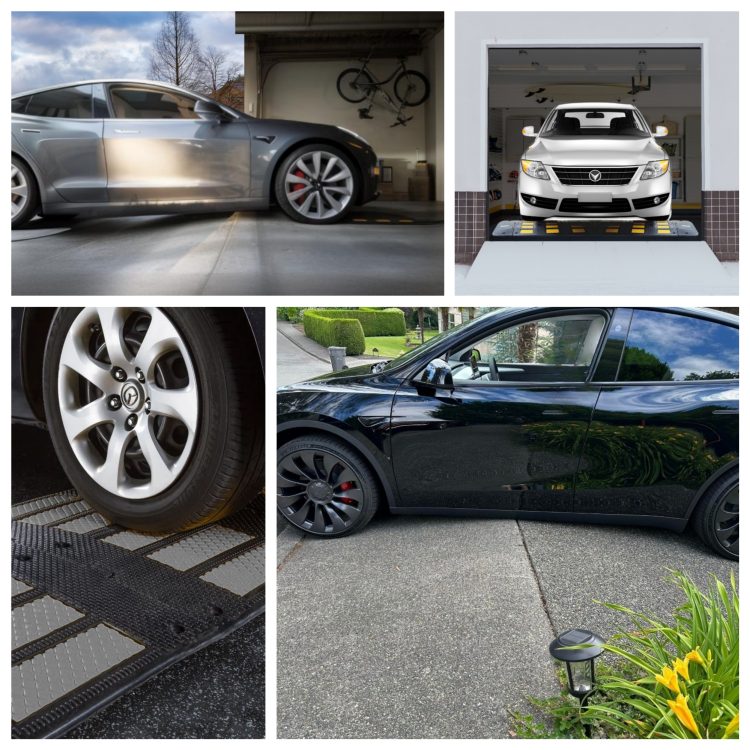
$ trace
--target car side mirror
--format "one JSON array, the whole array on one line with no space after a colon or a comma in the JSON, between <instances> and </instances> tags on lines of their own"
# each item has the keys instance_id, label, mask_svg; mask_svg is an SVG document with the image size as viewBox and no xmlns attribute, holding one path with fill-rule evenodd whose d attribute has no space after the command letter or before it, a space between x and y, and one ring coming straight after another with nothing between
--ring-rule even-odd
<instances>
[{"instance_id":1,"label":"car side mirror","mask_svg":"<svg viewBox=\"0 0 750 750\"><path fill-rule=\"evenodd\" d=\"M657 125L653 134L654 137L663 137L667 136L669 132L667 127L662 125Z\"/></svg>"},{"instance_id":2,"label":"car side mirror","mask_svg":"<svg viewBox=\"0 0 750 750\"><path fill-rule=\"evenodd\" d=\"M528 125L530 126L524 126L522 129L522 135L528 137L536 137L537 133L534 130L534 126Z\"/></svg>"},{"instance_id":3,"label":"car side mirror","mask_svg":"<svg viewBox=\"0 0 750 750\"><path fill-rule=\"evenodd\" d=\"M417 384L423 386L436 390L441 389L454 390L452 371L449 365L443 359L434 359L427 365L417 378Z\"/></svg>"},{"instance_id":4,"label":"car side mirror","mask_svg":"<svg viewBox=\"0 0 750 750\"><path fill-rule=\"evenodd\" d=\"M226 122L232 118L227 114L223 108L213 101L197 100L194 106L194 111L198 118L205 120L217 120L221 122Z\"/></svg>"}]
</instances>

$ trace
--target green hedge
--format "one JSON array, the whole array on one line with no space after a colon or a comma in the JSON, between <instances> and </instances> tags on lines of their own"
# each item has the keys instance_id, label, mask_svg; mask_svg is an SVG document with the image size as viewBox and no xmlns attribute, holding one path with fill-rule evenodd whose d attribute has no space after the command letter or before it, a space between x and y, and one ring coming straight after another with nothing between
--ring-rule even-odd
<instances>
[{"instance_id":1,"label":"green hedge","mask_svg":"<svg viewBox=\"0 0 750 750\"><path fill-rule=\"evenodd\" d=\"M362 354L365 350L365 337L362 325L358 319L328 316L320 313L325 311L307 309L303 312L304 333L307 337L326 347L333 346L339 346L346 347L346 355L351 356Z\"/></svg>"},{"instance_id":2,"label":"green hedge","mask_svg":"<svg viewBox=\"0 0 750 750\"><path fill-rule=\"evenodd\" d=\"M365 336L381 336L406 335L406 323L403 311L396 308L379 309L371 308L360 308L358 309L316 309L317 313L329 318L357 319L361 324Z\"/></svg>"}]
</instances>

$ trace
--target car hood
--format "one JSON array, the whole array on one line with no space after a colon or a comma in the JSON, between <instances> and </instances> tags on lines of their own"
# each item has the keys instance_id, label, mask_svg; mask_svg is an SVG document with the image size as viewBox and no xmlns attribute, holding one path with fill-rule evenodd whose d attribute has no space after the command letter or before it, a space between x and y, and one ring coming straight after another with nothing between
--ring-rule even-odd
<instances>
[{"instance_id":1,"label":"car hood","mask_svg":"<svg viewBox=\"0 0 750 750\"><path fill-rule=\"evenodd\" d=\"M644 164L652 160L664 159L665 151L650 138L602 138L598 137L584 138L579 136L570 138L538 138L525 152L524 158L536 160L554 166L620 166Z\"/></svg>"},{"instance_id":2,"label":"car hood","mask_svg":"<svg viewBox=\"0 0 750 750\"><path fill-rule=\"evenodd\" d=\"M342 384L356 381L373 374L371 365L376 363L375 359L372 364L367 364L349 368L341 371L327 373L295 384L279 387L277 391L296 390L300 385L309 384Z\"/></svg>"}]
</instances>

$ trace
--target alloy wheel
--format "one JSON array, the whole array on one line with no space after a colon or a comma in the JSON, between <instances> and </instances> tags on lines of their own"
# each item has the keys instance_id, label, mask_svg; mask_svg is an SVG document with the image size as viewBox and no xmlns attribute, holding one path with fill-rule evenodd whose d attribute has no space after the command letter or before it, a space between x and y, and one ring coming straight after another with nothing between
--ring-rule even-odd
<instances>
[{"instance_id":1,"label":"alloy wheel","mask_svg":"<svg viewBox=\"0 0 750 750\"><path fill-rule=\"evenodd\" d=\"M29 186L23 173L15 164L11 164L11 218L16 217L20 212L24 210L28 202L28 194Z\"/></svg>"},{"instance_id":2,"label":"alloy wheel","mask_svg":"<svg viewBox=\"0 0 750 750\"><path fill-rule=\"evenodd\" d=\"M721 545L734 554L739 554L739 488L737 484L725 494L719 502L719 506L714 518L714 531L716 538Z\"/></svg>"},{"instance_id":3,"label":"alloy wheel","mask_svg":"<svg viewBox=\"0 0 750 750\"><path fill-rule=\"evenodd\" d=\"M290 204L295 210L306 218L314 220L324 220L334 218L344 211L353 198L354 182L351 170L341 157L326 151L312 151L301 156L288 168L284 183L286 196Z\"/></svg>"},{"instance_id":4,"label":"alloy wheel","mask_svg":"<svg viewBox=\"0 0 750 750\"><path fill-rule=\"evenodd\" d=\"M164 491L179 477L187 464L197 433L199 414L198 386L191 355L178 330L165 314L156 308L86 308L77 316L66 335L60 356L57 381L57 390L61 420L69 443L82 468L104 489L118 496L135 499L147 499Z\"/></svg>"},{"instance_id":5,"label":"alloy wheel","mask_svg":"<svg viewBox=\"0 0 750 750\"><path fill-rule=\"evenodd\" d=\"M342 532L351 526L360 515L364 498L359 478L348 464L334 454L321 450L302 450L289 454L281 460L278 467L278 509L289 521L300 528L319 534Z\"/></svg>"}]
</instances>

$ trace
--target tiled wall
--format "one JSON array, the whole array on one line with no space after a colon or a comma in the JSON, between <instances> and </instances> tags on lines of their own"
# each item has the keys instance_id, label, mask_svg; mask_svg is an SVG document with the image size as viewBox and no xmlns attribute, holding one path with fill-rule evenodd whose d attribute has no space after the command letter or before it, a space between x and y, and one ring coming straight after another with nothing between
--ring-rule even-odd
<instances>
[{"instance_id":1,"label":"tiled wall","mask_svg":"<svg viewBox=\"0 0 750 750\"><path fill-rule=\"evenodd\" d=\"M487 193L483 191L476 192L470 191L456 191L455 196L455 259L457 263L471 264L478 253L487 236L488 212Z\"/></svg>"},{"instance_id":2,"label":"tiled wall","mask_svg":"<svg viewBox=\"0 0 750 750\"><path fill-rule=\"evenodd\" d=\"M702 192L703 208L704 238L720 261L739 261L739 191L734 191L706 191Z\"/></svg>"},{"instance_id":3,"label":"tiled wall","mask_svg":"<svg viewBox=\"0 0 750 750\"><path fill-rule=\"evenodd\" d=\"M720 261L739 261L739 191L704 191L702 195L703 203L703 228L704 238ZM457 263L471 264L478 253L487 236L488 211L487 206L487 193L463 191L455 193L455 259Z\"/></svg>"}]
</instances>

